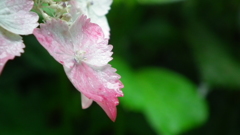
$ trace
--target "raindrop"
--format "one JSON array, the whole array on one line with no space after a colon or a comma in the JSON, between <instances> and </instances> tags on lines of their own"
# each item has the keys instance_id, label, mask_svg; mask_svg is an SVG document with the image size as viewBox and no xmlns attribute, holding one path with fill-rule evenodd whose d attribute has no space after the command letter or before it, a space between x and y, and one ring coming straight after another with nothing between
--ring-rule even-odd
<instances>
[{"instance_id":1,"label":"raindrop","mask_svg":"<svg viewBox=\"0 0 240 135\"><path fill-rule=\"evenodd\" d=\"M90 5L92 6L94 3L93 1L90 1L89 4Z\"/></svg>"}]
</instances>

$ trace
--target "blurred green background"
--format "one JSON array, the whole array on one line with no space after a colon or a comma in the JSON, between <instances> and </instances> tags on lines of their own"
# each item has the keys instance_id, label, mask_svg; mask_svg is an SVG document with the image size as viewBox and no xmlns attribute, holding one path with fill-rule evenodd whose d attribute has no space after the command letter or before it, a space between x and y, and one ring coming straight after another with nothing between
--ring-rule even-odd
<instances>
[{"instance_id":1,"label":"blurred green background","mask_svg":"<svg viewBox=\"0 0 240 135\"><path fill-rule=\"evenodd\" d=\"M118 71L125 86L122 90L126 96L120 98L117 120L114 124L96 103L86 110L81 109L80 95L67 78L61 65L57 63L37 41L34 36L23 36L26 45L25 52L22 56L8 62L0 78L0 135L110 135L180 135L240 135L240 129L240 23L240 0L234 0L128 0L114 0L111 10L107 16L111 30L111 38L110 42L114 47L114 58L111 63Z\"/></svg>"}]
</instances>

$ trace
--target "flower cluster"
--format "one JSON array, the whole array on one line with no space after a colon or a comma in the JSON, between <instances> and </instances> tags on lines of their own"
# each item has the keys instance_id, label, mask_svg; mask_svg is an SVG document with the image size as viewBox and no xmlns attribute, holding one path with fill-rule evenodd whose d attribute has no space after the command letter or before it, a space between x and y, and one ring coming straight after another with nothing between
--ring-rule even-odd
<instances>
[{"instance_id":1,"label":"flower cluster","mask_svg":"<svg viewBox=\"0 0 240 135\"><path fill-rule=\"evenodd\" d=\"M88 108L91 104L94 101L102 107L112 121L115 121L116 117L116 107L119 103L118 98L124 95L120 89L124 87L120 80L120 76L116 73L116 69L113 68L107 63L112 60L112 46L108 44L110 27L105 16L110 8L112 0L62 0L57 2L52 0L1 0L0 5L0 71L1 71L6 61L20 55L23 50L24 45L21 38L18 34L34 34L37 39L40 43L56 61L63 65L64 70L69 79L77 90L81 92L82 102L82 108ZM38 25L38 15L30 11L31 7L44 18L44 23L40 24L40 28L36 28ZM33 2L35 3L33 8Z\"/></svg>"}]
</instances>

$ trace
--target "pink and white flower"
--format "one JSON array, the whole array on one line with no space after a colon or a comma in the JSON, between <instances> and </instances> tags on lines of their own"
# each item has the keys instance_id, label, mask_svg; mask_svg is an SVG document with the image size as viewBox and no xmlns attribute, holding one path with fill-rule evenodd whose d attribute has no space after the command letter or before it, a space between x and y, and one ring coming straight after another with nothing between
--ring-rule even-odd
<instances>
[{"instance_id":1,"label":"pink and white flower","mask_svg":"<svg viewBox=\"0 0 240 135\"><path fill-rule=\"evenodd\" d=\"M66 22L59 19L53 19L45 23L47 24L40 24L40 29L35 29L33 33L45 49L53 56L55 60L62 64L67 75L69 79L76 88L78 90L82 93L82 107L85 108L89 107L93 101L97 102L105 111L112 121L115 121L117 112L116 107L119 102L117 97L124 96L120 88L123 88L123 85L120 81L120 76L114 72L117 70L113 68L108 63L111 59L112 51L112 46L108 44L108 40L105 36L101 28L97 24L91 23L89 18L88 20L86 16L82 15L70 27Z\"/></svg>"},{"instance_id":2,"label":"pink and white flower","mask_svg":"<svg viewBox=\"0 0 240 135\"><path fill-rule=\"evenodd\" d=\"M72 7L73 12L74 10L75 18L82 15L86 15L89 19L90 17L91 22L94 23L98 24L102 29L106 38L108 38L110 35L109 31L110 31L109 25L107 19L105 15L107 14L110 8L111 3L112 5L112 0L73 0L69 2L73 8Z\"/></svg>"},{"instance_id":3,"label":"pink and white flower","mask_svg":"<svg viewBox=\"0 0 240 135\"><path fill-rule=\"evenodd\" d=\"M26 46L23 44L22 37L18 35L25 35L32 34L34 27L35 29L38 25L37 20L38 22L38 16L36 13L30 12L34 4L32 0L1 0L0 3L0 74L2 71L4 66L8 60L13 59L14 59L15 56L19 56L24 52L23 49Z\"/></svg>"}]
</instances>

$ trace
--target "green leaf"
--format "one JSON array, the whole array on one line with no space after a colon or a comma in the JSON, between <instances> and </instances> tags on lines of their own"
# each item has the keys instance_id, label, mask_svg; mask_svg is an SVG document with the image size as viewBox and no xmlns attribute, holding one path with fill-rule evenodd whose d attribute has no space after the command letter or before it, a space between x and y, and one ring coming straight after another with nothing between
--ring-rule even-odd
<instances>
[{"instance_id":1,"label":"green leaf","mask_svg":"<svg viewBox=\"0 0 240 135\"><path fill-rule=\"evenodd\" d=\"M162 133L166 135L178 134L189 129L201 124L206 120L207 116L207 107L204 100L200 96L197 91L197 89L195 85L184 77L180 75L170 71L163 69L151 68L147 68L138 72L138 73L135 79L138 83L140 89L138 89L139 94L141 94L144 101L144 108L145 106L144 112L147 118L155 130L160 134Z\"/></svg>"},{"instance_id":2,"label":"green leaf","mask_svg":"<svg viewBox=\"0 0 240 135\"><path fill-rule=\"evenodd\" d=\"M160 4L173 2L184 1L182 0L137 0L139 3L144 4Z\"/></svg>"}]
</instances>

